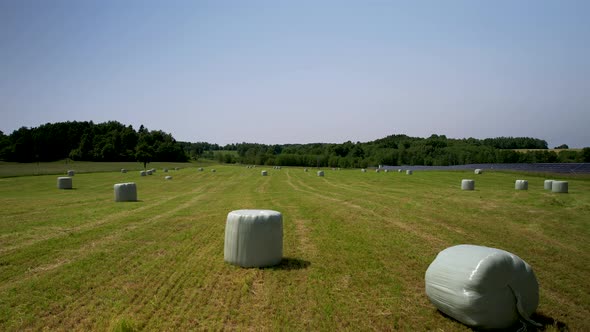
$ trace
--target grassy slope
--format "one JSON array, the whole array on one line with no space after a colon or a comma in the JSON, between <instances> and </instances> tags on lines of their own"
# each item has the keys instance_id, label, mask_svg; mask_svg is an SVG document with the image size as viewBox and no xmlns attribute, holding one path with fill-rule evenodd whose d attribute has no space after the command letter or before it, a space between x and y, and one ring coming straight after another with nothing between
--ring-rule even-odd
<instances>
[{"instance_id":1,"label":"grassy slope","mask_svg":"<svg viewBox=\"0 0 590 332\"><path fill-rule=\"evenodd\" d=\"M58 191L55 176L0 178L0 310L0 330L45 329L106 330L127 325L147 330L232 329L340 330L345 329L467 330L464 326L439 314L424 295L424 272L439 251L454 244L471 243L501 248L515 253L532 265L541 286L541 303L537 312L566 324L572 330L590 330L590 287L586 281L590 273L590 179L570 177L570 194L554 194L543 191L543 178L532 174L488 172L479 176L464 172L415 172L412 176L396 173L362 173L358 170L328 171L323 179L297 168L269 169L269 177L260 177L261 168L247 169L243 167L215 165L216 173L188 168L168 173L175 179L164 182L162 172L141 179L135 172L124 174L113 172L75 175L73 191ZM229 211L243 208L275 209L284 213L284 263L275 269L243 269L223 263L223 240L225 217ZM113 203L113 183L136 181L140 203ZM476 178L476 192L466 192L459 190L461 178ZM529 191L514 191L515 178L529 179Z\"/></svg>"}]
</instances>

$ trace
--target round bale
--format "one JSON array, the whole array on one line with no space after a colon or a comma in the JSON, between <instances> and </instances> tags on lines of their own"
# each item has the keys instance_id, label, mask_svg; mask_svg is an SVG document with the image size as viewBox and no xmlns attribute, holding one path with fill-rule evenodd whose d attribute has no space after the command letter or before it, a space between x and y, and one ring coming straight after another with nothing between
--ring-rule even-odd
<instances>
[{"instance_id":1,"label":"round bale","mask_svg":"<svg viewBox=\"0 0 590 332\"><path fill-rule=\"evenodd\" d=\"M365 173L366 171L367 170L363 168L362 170L361 168L361 172Z\"/></svg>"},{"instance_id":2,"label":"round bale","mask_svg":"<svg viewBox=\"0 0 590 332\"><path fill-rule=\"evenodd\" d=\"M398 169L399 174L400 173L404 171L402 169Z\"/></svg>"},{"instance_id":3,"label":"round bale","mask_svg":"<svg viewBox=\"0 0 590 332\"><path fill-rule=\"evenodd\" d=\"M461 189L464 190L474 190L475 188L475 181L471 179L463 179L461 182Z\"/></svg>"},{"instance_id":4,"label":"round bale","mask_svg":"<svg viewBox=\"0 0 590 332\"><path fill-rule=\"evenodd\" d=\"M197 171L201 171L205 170L201 167L197 169L199 170Z\"/></svg>"},{"instance_id":5,"label":"round bale","mask_svg":"<svg viewBox=\"0 0 590 332\"><path fill-rule=\"evenodd\" d=\"M147 171L140 171L140 176L146 176L147 175Z\"/></svg>"},{"instance_id":6,"label":"round bale","mask_svg":"<svg viewBox=\"0 0 590 332\"><path fill-rule=\"evenodd\" d=\"M516 180L515 183L515 189L518 190L528 190L528 181L526 180Z\"/></svg>"},{"instance_id":7,"label":"round bale","mask_svg":"<svg viewBox=\"0 0 590 332\"><path fill-rule=\"evenodd\" d=\"M544 183L544 189L547 190L552 190L552 184L554 180L545 180Z\"/></svg>"},{"instance_id":8,"label":"round bale","mask_svg":"<svg viewBox=\"0 0 590 332\"><path fill-rule=\"evenodd\" d=\"M148 170L146 171L147 175L152 175L153 174L153 170Z\"/></svg>"},{"instance_id":9,"label":"round bale","mask_svg":"<svg viewBox=\"0 0 590 332\"><path fill-rule=\"evenodd\" d=\"M121 173L127 173L127 170L125 169L121 169Z\"/></svg>"},{"instance_id":10,"label":"round bale","mask_svg":"<svg viewBox=\"0 0 590 332\"><path fill-rule=\"evenodd\" d=\"M324 176L324 171L318 171L317 174L317 176L322 177Z\"/></svg>"},{"instance_id":11,"label":"round bale","mask_svg":"<svg viewBox=\"0 0 590 332\"><path fill-rule=\"evenodd\" d=\"M262 176L267 176L268 174L268 172L266 170L262 170L261 173Z\"/></svg>"},{"instance_id":12,"label":"round bale","mask_svg":"<svg viewBox=\"0 0 590 332\"><path fill-rule=\"evenodd\" d=\"M406 170L406 174L408 175L412 175L413 173L413 171L411 170Z\"/></svg>"},{"instance_id":13,"label":"round bale","mask_svg":"<svg viewBox=\"0 0 590 332\"><path fill-rule=\"evenodd\" d=\"M475 174L479 175L483 173L483 170L481 169L475 169L474 171L474 175Z\"/></svg>"},{"instance_id":14,"label":"round bale","mask_svg":"<svg viewBox=\"0 0 590 332\"><path fill-rule=\"evenodd\" d=\"M165 180L172 180L172 176L165 176Z\"/></svg>"},{"instance_id":15,"label":"round bale","mask_svg":"<svg viewBox=\"0 0 590 332\"><path fill-rule=\"evenodd\" d=\"M553 181L552 184L552 192L557 193L568 193L568 182L566 181Z\"/></svg>"},{"instance_id":16,"label":"round bale","mask_svg":"<svg viewBox=\"0 0 590 332\"><path fill-rule=\"evenodd\" d=\"M72 178L70 177L58 177L57 180L57 188L60 189L72 189Z\"/></svg>"},{"instance_id":17,"label":"round bale","mask_svg":"<svg viewBox=\"0 0 590 332\"><path fill-rule=\"evenodd\" d=\"M73 170L68 170L67 172L67 176L71 177L75 175L75 171Z\"/></svg>"},{"instance_id":18,"label":"round bale","mask_svg":"<svg viewBox=\"0 0 590 332\"><path fill-rule=\"evenodd\" d=\"M275 265L281 262L283 253L283 228L282 213L271 210L236 210L229 213L226 221L224 251L224 260L229 263L243 267L262 267Z\"/></svg>"},{"instance_id":19,"label":"round bale","mask_svg":"<svg viewBox=\"0 0 590 332\"><path fill-rule=\"evenodd\" d=\"M136 184L132 182L128 183L122 183L114 185L114 198L115 202L137 201L137 191Z\"/></svg>"}]
</instances>

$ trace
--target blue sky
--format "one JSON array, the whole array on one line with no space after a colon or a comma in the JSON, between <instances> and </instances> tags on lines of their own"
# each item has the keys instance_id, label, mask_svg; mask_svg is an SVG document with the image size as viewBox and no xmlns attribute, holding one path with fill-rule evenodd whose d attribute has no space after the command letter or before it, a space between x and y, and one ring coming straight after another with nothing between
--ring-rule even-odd
<instances>
[{"instance_id":1,"label":"blue sky","mask_svg":"<svg viewBox=\"0 0 590 332\"><path fill-rule=\"evenodd\" d=\"M171 133L177 140L225 144L237 142L288 143L367 141L393 134L427 137L434 133L456 138L469 137L530 136L548 140L550 147L564 143L576 148L590 145L590 1L162 1L0 0L0 130L7 134L22 126L33 127L46 123L71 120L100 122L114 120L137 127L141 124Z\"/></svg>"}]
</instances>

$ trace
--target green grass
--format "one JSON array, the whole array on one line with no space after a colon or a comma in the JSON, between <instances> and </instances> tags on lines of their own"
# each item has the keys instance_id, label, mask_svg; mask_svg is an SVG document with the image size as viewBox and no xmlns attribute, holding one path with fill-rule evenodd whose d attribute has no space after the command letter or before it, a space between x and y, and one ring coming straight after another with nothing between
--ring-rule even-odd
<instances>
[{"instance_id":1,"label":"green grass","mask_svg":"<svg viewBox=\"0 0 590 332\"><path fill-rule=\"evenodd\" d=\"M553 194L543 190L544 177L534 174L491 172L477 176L470 172L416 172L411 176L394 172L362 173L358 170L327 171L324 179L300 168L273 169L215 165L217 173L196 171L197 164L167 173L175 178L165 182L161 171L152 176L141 177L135 172L123 174L117 171L124 166L113 164L114 172L108 172L99 165L92 165L103 172L75 174L73 190L57 190L55 174L0 178L0 330L179 330L469 330L464 326L438 313L424 294L424 273L438 252L452 245L467 243L496 247L518 254L532 266L540 283L540 305L536 313L575 330L590 330L590 178L568 177L570 194ZM284 262L276 268L244 269L223 263L224 221L229 211L244 208L274 209L284 213ZM139 203L113 203L113 183L136 181ZM476 179L476 191L460 191L460 181L464 178ZM514 180L522 178L529 180L529 191L514 191ZM267 177L259 176L262 169L270 171Z\"/></svg>"}]
</instances>

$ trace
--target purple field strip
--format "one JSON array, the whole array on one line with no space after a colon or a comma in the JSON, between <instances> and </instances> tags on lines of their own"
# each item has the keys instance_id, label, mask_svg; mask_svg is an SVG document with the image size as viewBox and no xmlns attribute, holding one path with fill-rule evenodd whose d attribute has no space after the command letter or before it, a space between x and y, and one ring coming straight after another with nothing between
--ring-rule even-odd
<instances>
[{"instance_id":1,"label":"purple field strip","mask_svg":"<svg viewBox=\"0 0 590 332\"><path fill-rule=\"evenodd\" d=\"M559 173L584 174L590 174L590 163L512 163L509 164L471 164L447 166L409 166L405 165L401 166L382 166L383 169L394 170L400 169L407 170L418 170L422 171L435 170L473 170L477 169L488 170L512 170L536 172Z\"/></svg>"}]
</instances>

